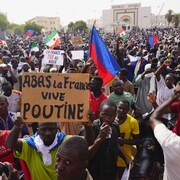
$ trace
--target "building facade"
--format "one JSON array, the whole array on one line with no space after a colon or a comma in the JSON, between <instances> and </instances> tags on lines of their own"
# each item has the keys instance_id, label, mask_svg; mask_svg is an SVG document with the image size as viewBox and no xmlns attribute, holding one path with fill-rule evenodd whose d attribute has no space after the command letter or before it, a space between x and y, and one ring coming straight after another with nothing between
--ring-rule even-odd
<instances>
[{"instance_id":1,"label":"building facade","mask_svg":"<svg viewBox=\"0 0 180 180\"><path fill-rule=\"evenodd\" d=\"M90 29L92 29L93 24L95 23L96 28L98 29L102 28L102 18L98 18L100 19L88 19L86 23L87 23L87 27Z\"/></svg>"},{"instance_id":2,"label":"building facade","mask_svg":"<svg viewBox=\"0 0 180 180\"><path fill-rule=\"evenodd\" d=\"M165 15L156 15L152 14L151 17L151 27L160 27L158 28L163 27L168 27L168 22L165 17Z\"/></svg>"},{"instance_id":3,"label":"building facade","mask_svg":"<svg viewBox=\"0 0 180 180\"><path fill-rule=\"evenodd\" d=\"M38 25L43 26L42 32L44 33L48 33L55 29L59 31L61 30L60 19L59 17L50 17L40 16L36 16L36 17L30 20L29 21L29 22L33 22L37 24Z\"/></svg>"},{"instance_id":4,"label":"building facade","mask_svg":"<svg viewBox=\"0 0 180 180\"><path fill-rule=\"evenodd\" d=\"M141 7L141 3L134 3L130 4L125 4L113 5L112 4L111 9L105 10L103 10L102 15L102 27L105 32L113 32L113 31L117 32L120 28L121 27L126 30L132 29L133 27L146 28L150 28L151 24L151 7Z\"/></svg>"}]
</instances>

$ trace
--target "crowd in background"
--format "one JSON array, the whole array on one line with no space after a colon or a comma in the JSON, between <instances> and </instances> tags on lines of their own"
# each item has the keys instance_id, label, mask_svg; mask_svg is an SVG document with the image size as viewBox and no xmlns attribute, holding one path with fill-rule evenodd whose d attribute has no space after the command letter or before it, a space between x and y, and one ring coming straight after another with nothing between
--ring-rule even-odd
<instances>
[{"instance_id":1,"label":"crowd in background","mask_svg":"<svg viewBox=\"0 0 180 180\"><path fill-rule=\"evenodd\" d=\"M87 138L89 126L78 123L62 123L54 124L53 129L46 124L45 129L49 128L51 132L58 133L54 130L58 127L64 136L58 146L66 139L66 135L78 135L85 136L91 153L90 164L83 167L88 170L88 176L92 176L93 179L101 180L121 179L126 168L136 155L139 149L139 145L145 137L143 133L142 125L143 120L170 98L172 97L177 88L180 77L180 30L172 28L160 29L156 28L143 30L135 28L126 32L128 38L124 39L115 33L105 33L101 30L99 33L109 50L115 58L121 69L114 79L103 87L103 78L98 76L98 68L94 63L93 59L89 58L89 47L90 35L85 32L69 33L59 32L62 43L53 49L58 50L64 50L63 56L64 60L63 66L49 65L42 66L43 51L48 48L43 42L43 36L36 36L28 37L24 35L16 35L8 36L7 42L7 46L0 46L0 124L0 138L2 142L0 146L0 162L8 161L16 168L27 177L29 177L26 172L24 162L18 161L14 157L11 149L16 150L14 154L16 158L23 159L28 166L32 179L36 179L38 172L45 176L44 180L49 177L56 180L56 175L59 176L60 171L55 171L55 154L50 154L54 157L52 164L48 168L45 160L49 153L45 151L56 152L52 147L43 151L39 150L43 155L41 159L32 149L27 147L30 140L17 140L20 132L22 137L28 138L31 135L36 134L38 127L43 129L44 124L33 123L27 124L22 127L19 119L13 120L15 114L20 111L22 94L22 76L24 72L61 73L75 73L89 73L90 77L89 89L91 94L89 95L91 112L89 115L92 125L94 139L90 141L93 138L92 131ZM179 109L177 110L175 106L171 106L171 110L167 109L162 115L162 121L168 129L179 136L180 134L180 120ZM84 50L84 59L78 60L72 60L71 50ZM37 165L43 167L36 171L32 164L29 164L29 160L25 151L30 152L32 156L36 158ZM71 37L76 35L81 35L83 39L83 44L77 45L73 45L71 41ZM155 155L160 167L163 167L164 161L162 150L159 145L160 151ZM148 41L149 35L154 36L158 36L158 42L151 47ZM32 42L39 44L39 51L31 51ZM52 146L54 138L50 143L46 142L45 146ZM44 142L42 133L39 129L40 139ZM179 101L176 96L172 101ZM154 177L153 173L149 172L149 176ZM43 161L45 165L41 165L40 161ZM12 138L11 133L13 134L15 139ZM7 137L9 142L5 142ZM5 144L11 148L6 148ZM41 177L37 179L43 179L42 175ZM12 144L13 140L16 144ZM54 171L50 171L51 167ZM59 138L59 133L56 138ZM106 137L111 134L109 138ZM60 166L56 165L56 168Z\"/></svg>"}]
</instances>

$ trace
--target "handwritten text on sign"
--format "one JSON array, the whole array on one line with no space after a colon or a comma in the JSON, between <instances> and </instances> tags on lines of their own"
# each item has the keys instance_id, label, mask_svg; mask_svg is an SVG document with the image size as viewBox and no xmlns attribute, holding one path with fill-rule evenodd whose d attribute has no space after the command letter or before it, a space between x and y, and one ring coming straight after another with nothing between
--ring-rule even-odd
<instances>
[{"instance_id":1,"label":"handwritten text on sign","mask_svg":"<svg viewBox=\"0 0 180 180\"><path fill-rule=\"evenodd\" d=\"M23 118L27 122L68 122L87 121L87 117L89 106L89 89L88 91L89 76L86 74L71 74L49 73L23 73L22 92L22 105L21 110Z\"/></svg>"},{"instance_id":2,"label":"handwritten text on sign","mask_svg":"<svg viewBox=\"0 0 180 180\"><path fill-rule=\"evenodd\" d=\"M63 65L63 57L62 53L64 53L64 51L60 50L50 50L46 49L46 51L45 49L43 53L44 55L44 56L42 60L42 64L46 64L59 65Z\"/></svg>"}]
</instances>

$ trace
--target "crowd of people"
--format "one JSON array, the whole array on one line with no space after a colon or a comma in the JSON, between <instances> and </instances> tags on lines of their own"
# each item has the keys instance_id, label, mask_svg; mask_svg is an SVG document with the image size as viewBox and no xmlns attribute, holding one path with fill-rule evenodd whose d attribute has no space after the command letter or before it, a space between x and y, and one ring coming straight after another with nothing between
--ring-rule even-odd
<instances>
[{"instance_id":1,"label":"crowd of people","mask_svg":"<svg viewBox=\"0 0 180 180\"><path fill-rule=\"evenodd\" d=\"M152 29L141 30L137 27L127 32L127 38L125 39L114 33L106 33L101 30L99 33L110 51L115 58L120 68L120 72L107 84L103 87L103 80L98 74L98 67L89 56L89 39L90 35L85 32L68 33L60 32L61 43L53 49L56 50L63 50L63 66L47 64L42 66L42 61L44 56L43 51L49 48L43 42L43 36L37 36L27 37L24 35L13 35L8 37L7 42L8 46L0 46L0 163L0 176L5 179L33 179L85 180L108 180L123 179L126 171L130 165L133 170L133 162L146 137L141 123L146 119L145 126L152 127L151 137L153 137L155 142L151 151L154 152L159 144L159 149L153 156L154 161L159 161L158 167L162 170L157 172L156 177L151 173L147 173L151 169L147 161L143 165L144 172L139 172L139 176L133 178L130 171L130 178L162 179L162 173L165 179L171 180L178 180L180 175L178 162L180 158L179 152L180 116L180 30L172 28ZM73 122L58 122L54 123L48 122L32 123L26 124L20 115L22 94L22 78L24 72L35 73L75 73L88 73L90 78L89 81L89 106L90 110L88 115L89 123ZM78 60L72 59L71 50L84 50L84 59ZM74 45L71 41L71 36L82 35L84 43L79 45ZM148 41L149 35L154 36L158 36L158 43L151 46ZM39 51L31 51L31 45L34 42L39 45ZM149 150L150 146L144 147Z\"/></svg>"}]
</instances>

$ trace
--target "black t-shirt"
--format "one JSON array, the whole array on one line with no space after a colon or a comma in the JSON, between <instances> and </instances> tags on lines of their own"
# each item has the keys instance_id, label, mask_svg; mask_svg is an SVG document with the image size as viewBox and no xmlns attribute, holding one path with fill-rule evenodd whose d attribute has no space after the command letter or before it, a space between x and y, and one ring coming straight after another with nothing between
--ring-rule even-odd
<instances>
[{"instance_id":1,"label":"black t-shirt","mask_svg":"<svg viewBox=\"0 0 180 180\"><path fill-rule=\"evenodd\" d=\"M94 180L115 180L116 178L117 157L118 151L117 140L118 142L118 137L120 137L119 125L115 122L113 122L112 127L112 133L111 138L107 139L103 142L102 143L97 152L93 158L90 162L89 168L88 168ZM101 124L100 120L98 119L93 122L93 127L95 134L96 138L98 136Z\"/></svg>"}]
</instances>

